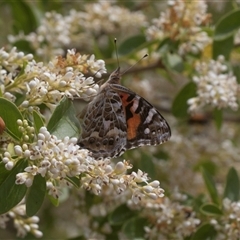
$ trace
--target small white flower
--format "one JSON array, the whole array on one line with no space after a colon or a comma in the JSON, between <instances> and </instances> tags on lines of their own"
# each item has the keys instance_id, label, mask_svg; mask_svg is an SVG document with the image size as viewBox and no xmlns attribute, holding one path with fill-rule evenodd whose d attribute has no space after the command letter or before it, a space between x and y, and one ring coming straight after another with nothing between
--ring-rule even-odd
<instances>
[{"instance_id":1,"label":"small white flower","mask_svg":"<svg viewBox=\"0 0 240 240\"><path fill-rule=\"evenodd\" d=\"M235 76L233 76L231 72L227 72L227 66L223 62L223 56L219 56L218 61L211 60L208 65L205 63L198 63L196 67L196 72L197 70L199 76L194 76L193 79L197 86L197 92L198 96L188 100L189 109L190 113L196 111L201 108L205 105L209 105L216 108L220 109L229 107L233 110L237 110L238 106L237 100L240 89Z\"/></svg>"},{"instance_id":2,"label":"small white flower","mask_svg":"<svg viewBox=\"0 0 240 240\"><path fill-rule=\"evenodd\" d=\"M151 193L153 191L153 187L148 185L147 185L143 187L143 190L147 192L145 193Z\"/></svg>"},{"instance_id":3,"label":"small white flower","mask_svg":"<svg viewBox=\"0 0 240 240\"><path fill-rule=\"evenodd\" d=\"M118 162L115 167L114 171L118 174L120 174L124 172L125 172L126 169L125 168L124 164L122 162Z\"/></svg>"},{"instance_id":4,"label":"small white flower","mask_svg":"<svg viewBox=\"0 0 240 240\"><path fill-rule=\"evenodd\" d=\"M22 148L22 147L18 145L15 145L14 148L14 150L17 156L22 156L23 153Z\"/></svg>"},{"instance_id":5,"label":"small white flower","mask_svg":"<svg viewBox=\"0 0 240 240\"><path fill-rule=\"evenodd\" d=\"M205 1L186 1L178 0L172 1L168 1L168 7L165 12L161 12L159 18L152 20L152 25L149 26L146 31L146 36L148 40L152 40L156 39L161 40L169 38L173 41L179 42L179 46L178 53L182 55L189 53L197 54L203 50L207 45L211 43L211 38L202 30L201 26L203 26L209 22L209 16L207 13L207 5Z\"/></svg>"},{"instance_id":6,"label":"small white flower","mask_svg":"<svg viewBox=\"0 0 240 240\"><path fill-rule=\"evenodd\" d=\"M5 164L5 168L8 170L10 170L14 167L14 163L10 161Z\"/></svg>"},{"instance_id":7,"label":"small white flower","mask_svg":"<svg viewBox=\"0 0 240 240\"><path fill-rule=\"evenodd\" d=\"M33 235L37 238L41 238L43 235L43 233L39 230L33 229L35 230L32 230Z\"/></svg>"},{"instance_id":8,"label":"small white flower","mask_svg":"<svg viewBox=\"0 0 240 240\"><path fill-rule=\"evenodd\" d=\"M7 157L5 157L2 159L3 163L6 163L10 161L11 160Z\"/></svg>"},{"instance_id":9,"label":"small white flower","mask_svg":"<svg viewBox=\"0 0 240 240\"><path fill-rule=\"evenodd\" d=\"M151 182L150 181L149 185L155 188L159 187L160 183L158 180L155 180Z\"/></svg>"}]
</instances>

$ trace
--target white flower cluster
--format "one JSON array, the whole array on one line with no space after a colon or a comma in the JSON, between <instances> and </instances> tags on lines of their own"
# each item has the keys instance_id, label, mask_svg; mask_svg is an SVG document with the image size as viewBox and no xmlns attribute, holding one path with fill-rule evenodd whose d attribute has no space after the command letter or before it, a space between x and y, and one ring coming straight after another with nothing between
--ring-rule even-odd
<instances>
[{"instance_id":1,"label":"white flower cluster","mask_svg":"<svg viewBox=\"0 0 240 240\"><path fill-rule=\"evenodd\" d=\"M146 24L146 20L145 16L140 12L131 12L127 9L123 7L120 7L116 5L112 5L111 1L99 1L98 3L88 4L85 5L85 9L86 13L83 17L84 21L84 27L86 31L91 31L95 36L99 36L103 34L103 33L108 35L120 32L125 32L123 33L129 32L134 33L138 29ZM75 12L76 15L80 13Z\"/></svg>"},{"instance_id":2,"label":"white flower cluster","mask_svg":"<svg viewBox=\"0 0 240 240\"><path fill-rule=\"evenodd\" d=\"M223 64L225 60L223 56L219 56L217 60L212 60L208 63L203 62L196 64L196 70L198 75L193 77L193 81L197 84L197 97L191 98L188 100L189 110L190 112L194 112L200 109L206 105L220 109L229 107L233 110L237 110L238 108L237 98L239 93L239 85L236 78L228 69L227 65Z\"/></svg>"},{"instance_id":3,"label":"white flower cluster","mask_svg":"<svg viewBox=\"0 0 240 240\"><path fill-rule=\"evenodd\" d=\"M32 233L36 238L40 238L44 235L43 234L38 228L39 228L38 224L39 220L38 216L26 217L26 209L25 204L21 203L20 204L16 206L10 211L4 214L0 215L0 228L6 228L6 224L10 219L11 217L13 220L13 224L17 231L17 237L24 238L27 234L28 233Z\"/></svg>"},{"instance_id":4,"label":"white flower cluster","mask_svg":"<svg viewBox=\"0 0 240 240\"><path fill-rule=\"evenodd\" d=\"M72 138L66 137L62 140L57 139L57 137L49 133L45 127L42 127L40 130L35 143L31 144L24 143L22 146L18 145L14 145L15 155L20 159L23 157L29 159L29 165L22 173L18 173L16 177L16 184L24 184L28 187L31 187L35 174L41 174L41 176L46 178L50 182L56 180L61 180L67 177L77 176L81 173L87 170L88 155L88 151L83 149L79 149L79 146L75 143L77 143L77 138ZM6 165L4 166L9 166L9 163L16 164L16 157L11 157L9 152L5 152L4 155L3 161ZM51 189L51 183L48 183L48 188ZM54 188L54 184L52 184L52 188Z\"/></svg>"},{"instance_id":5,"label":"white flower cluster","mask_svg":"<svg viewBox=\"0 0 240 240\"><path fill-rule=\"evenodd\" d=\"M180 42L178 51L180 55L185 55L183 54L190 53L197 54L203 50L205 46L206 46L211 42L211 38L208 37L207 33L200 28L205 25L209 22L209 14L206 13L207 8L207 4L203 1L195 1L173 0L168 0L168 7L166 11L161 13L159 19L152 19L152 24L146 31L146 35L148 40L153 40L157 39L160 41L169 38L173 41Z\"/></svg>"},{"instance_id":6,"label":"white flower cluster","mask_svg":"<svg viewBox=\"0 0 240 240\"><path fill-rule=\"evenodd\" d=\"M186 196L175 191L173 194L178 195L178 199L174 199L174 195L172 200L166 197L157 201L153 201L141 202L139 207L143 205L142 215L147 218L151 219L152 226L146 226L145 229L147 239L183 239L188 236L190 236L195 232L197 228L200 223L200 219L196 218L196 214L191 207L182 204L181 201L184 201L186 198Z\"/></svg>"},{"instance_id":7,"label":"white flower cluster","mask_svg":"<svg viewBox=\"0 0 240 240\"><path fill-rule=\"evenodd\" d=\"M82 179L83 186L88 189L91 189L96 195L100 194L104 186L108 186L112 191L105 191L105 195L108 193L112 195L115 191L118 195L127 190L130 190L132 194L132 200L134 204L138 204L142 199L147 198L157 199L163 197L164 190L160 186L159 181L148 182L148 175L140 170L139 169L137 173L133 172L129 175L125 174L127 170L133 168L126 161L118 162L113 168L111 165L110 160L94 160L91 166L88 167L88 172Z\"/></svg>"},{"instance_id":8,"label":"white flower cluster","mask_svg":"<svg viewBox=\"0 0 240 240\"><path fill-rule=\"evenodd\" d=\"M98 3L84 4L84 11L71 10L69 15L63 16L61 14L54 12L47 12L36 32L33 32L25 36L22 32L17 36L9 36L9 41L14 44L16 41L24 39L29 42L31 46L35 51L37 55L43 57L43 59L49 59L53 56L63 54L65 49L71 46L86 51L86 49L92 49L97 38L98 40L103 34L112 35L119 33L124 33L129 32L131 35L146 23L145 16L139 12L130 12L129 10L122 7L116 6L110 1L99 1ZM104 38L104 42L106 42Z\"/></svg>"},{"instance_id":9,"label":"white flower cluster","mask_svg":"<svg viewBox=\"0 0 240 240\"><path fill-rule=\"evenodd\" d=\"M3 94L3 98L4 97L12 101L15 101L16 97L14 95L11 91L8 91L7 86L10 85L14 85L14 79L17 75L19 73L19 69L17 69L25 63L25 62L29 62L33 61L33 55L31 54L24 55L24 53L22 52L18 52L15 46L9 52L5 51L3 47L0 50L0 90ZM21 92L21 90L23 86L18 86L20 87L15 89L17 93Z\"/></svg>"},{"instance_id":10,"label":"white flower cluster","mask_svg":"<svg viewBox=\"0 0 240 240\"><path fill-rule=\"evenodd\" d=\"M223 216L222 216L218 219L212 218L210 222L214 227L217 231L218 235L217 234L217 239L221 240L228 239L235 240L239 240L240 232L240 201L236 202L233 202L227 198L223 200Z\"/></svg>"},{"instance_id":11,"label":"white flower cluster","mask_svg":"<svg viewBox=\"0 0 240 240\"><path fill-rule=\"evenodd\" d=\"M113 166L110 159L96 160L89 156L88 150L80 149L77 143L77 138L73 138L65 137L62 141L55 136L50 134L44 126L40 130L35 143L29 144L25 143L21 146L15 144L14 149L15 153L13 157L7 150L4 154L3 161L5 164L6 169L11 170L16 163L18 159L26 158L29 159L29 166L24 169L24 172L18 173L16 176L16 184L25 184L28 188L32 185L34 177L38 174L47 179L47 187L50 195L51 195L58 199L60 186L69 185L65 178L70 177L79 176L82 172L84 175L81 179L82 186L97 195L101 194L103 188L110 187L117 195L127 190L132 192L132 201L137 204L141 199L148 198L157 199L163 196L164 189L160 188L160 184L158 181L148 182L147 174L139 170L130 174L126 174L127 170L132 168L126 161L120 162ZM21 120L17 120L19 124L22 125Z\"/></svg>"},{"instance_id":12,"label":"white flower cluster","mask_svg":"<svg viewBox=\"0 0 240 240\"><path fill-rule=\"evenodd\" d=\"M45 65L41 62L37 63L32 59L32 55L25 55L21 52L17 52L16 48L13 48L9 53L2 49L0 51L0 87L4 97L12 101L15 101L15 93L25 94L25 99L21 106L26 107L38 105L44 103L50 108L54 108L64 96L72 99L76 97L86 99L93 96L97 93L99 86L94 83L93 77L85 77L84 74L91 73L97 77L101 77L103 73L106 73L105 62L102 60L96 60L94 55L89 56L85 55L81 55L74 50L68 50L66 58L57 57L52 61ZM22 74L19 76L19 68L22 69Z\"/></svg>"}]
</instances>

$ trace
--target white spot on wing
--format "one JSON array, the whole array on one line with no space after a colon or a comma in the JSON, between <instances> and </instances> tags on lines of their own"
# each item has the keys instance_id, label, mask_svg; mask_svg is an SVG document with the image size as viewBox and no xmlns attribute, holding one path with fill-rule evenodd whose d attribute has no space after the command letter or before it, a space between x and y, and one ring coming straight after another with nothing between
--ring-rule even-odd
<instances>
[{"instance_id":1,"label":"white spot on wing","mask_svg":"<svg viewBox=\"0 0 240 240\"><path fill-rule=\"evenodd\" d=\"M147 118L145 119L144 124L152 122L151 121L153 116L156 112L157 111L153 108L152 107L148 114Z\"/></svg>"},{"instance_id":2,"label":"white spot on wing","mask_svg":"<svg viewBox=\"0 0 240 240\"><path fill-rule=\"evenodd\" d=\"M150 133L150 129L148 128L147 127L144 131L144 134L149 134Z\"/></svg>"},{"instance_id":3,"label":"white spot on wing","mask_svg":"<svg viewBox=\"0 0 240 240\"><path fill-rule=\"evenodd\" d=\"M139 100L138 99L133 101L133 106L131 108L132 111L135 112L139 105Z\"/></svg>"}]
</instances>

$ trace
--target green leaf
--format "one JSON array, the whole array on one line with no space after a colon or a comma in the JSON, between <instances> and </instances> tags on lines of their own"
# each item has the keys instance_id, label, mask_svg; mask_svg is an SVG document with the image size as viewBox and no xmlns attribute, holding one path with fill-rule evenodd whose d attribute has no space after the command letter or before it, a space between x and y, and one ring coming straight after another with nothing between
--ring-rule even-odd
<instances>
[{"instance_id":1,"label":"green leaf","mask_svg":"<svg viewBox=\"0 0 240 240\"><path fill-rule=\"evenodd\" d=\"M12 14L14 22L15 32L18 33L20 32L18 31L24 31L26 35L27 34L33 31L37 28L37 21L33 11L32 12L32 8L34 8L34 6L31 7L31 4L28 2L22 0L18 0L17 3L14 1L8 1L8 3L11 7Z\"/></svg>"},{"instance_id":2,"label":"green leaf","mask_svg":"<svg viewBox=\"0 0 240 240\"><path fill-rule=\"evenodd\" d=\"M174 116L179 118L183 118L188 116L188 107L187 100L195 96L196 96L196 86L193 82L189 82L191 83L186 84L182 89L177 95L174 100L172 106L172 112Z\"/></svg>"},{"instance_id":3,"label":"green leaf","mask_svg":"<svg viewBox=\"0 0 240 240\"><path fill-rule=\"evenodd\" d=\"M193 208L195 212L199 212L201 208L201 207L206 201L206 196L203 192L202 194L200 194L197 196L193 198L192 197L192 201L188 201L189 203L186 204L193 206ZM190 197L188 198L191 200Z\"/></svg>"},{"instance_id":4,"label":"green leaf","mask_svg":"<svg viewBox=\"0 0 240 240\"><path fill-rule=\"evenodd\" d=\"M10 173L9 170L8 171L5 167L5 164L2 162L0 162L0 187L1 185L5 180L9 174Z\"/></svg>"},{"instance_id":5,"label":"green leaf","mask_svg":"<svg viewBox=\"0 0 240 240\"><path fill-rule=\"evenodd\" d=\"M86 204L85 205L86 209L90 210L90 207L91 209L93 205L96 205L102 202L102 200L101 196L94 195L94 194L89 191L85 191L84 203L85 202Z\"/></svg>"},{"instance_id":6,"label":"green leaf","mask_svg":"<svg viewBox=\"0 0 240 240\"><path fill-rule=\"evenodd\" d=\"M201 206L201 210L204 214L209 216L216 215L221 215L223 214L221 210L217 205L211 204L203 204L205 205Z\"/></svg>"},{"instance_id":7,"label":"green leaf","mask_svg":"<svg viewBox=\"0 0 240 240\"><path fill-rule=\"evenodd\" d=\"M119 238L119 232L117 228L117 230L115 229L114 228L110 234L106 234L105 239L106 240L118 240Z\"/></svg>"},{"instance_id":8,"label":"green leaf","mask_svg":"<svg viewBox=\"0 0 240 240\"><path fill-rule=\"evenodd\" d=\"M59 199L57 199L50 195L48 195L48 197L52 204L56 207L58 207L59 203Z\"/></svg>"},{"instance_id":9,"label":"green leaf","mask_svg":"<svg viewBox=\"0 0 240 240\"><path fill-rule=\"evenodd\" d=\"M125 55L137 50L137 48L146 42L146 39L144 35L136 35L138 36L134 36L127 39L120 45L118 51L119 55Z\"/></svg>"},{"instance_id":10,"label":"green leaf","mask_svg":"<svg viewBox=\"0 0 240 240\"><path fill-rule=\"evenodd\" d=\"M134 216L136 214L128 208L125 204L124 204L120 206L115 209L109 216L109 220L111 225L120 225L122 224L130 218Z\"/></svg>"},{"instance_id":11,"label":"green leaf","mask_svg":"<svg viewBox=\"0 0 240 240\"><path fill-rule=\"evenodd\" d=\"M169 154L165 151L158 149L160 150L158 150L154 153L153 154L154 157L158 160L164 161L168 161L169 159Z\"/></svg>"},{"instance_id":12,"label":"green leaf","mask_svg":"<svg viewBox=\"0 0 240 240\"><path fill-rule=\"evenodd\" d=\"M214 175L216 174L217 170L217 164L213 163L212 161L207 159L204 159L200 161L195 165L194 170L201 170L201 168L203 168L208 171L209 174Z\"/></svg>"},{"instance_id":13,"label":"green leaf","mask_svg":"<svg viewBox=\"0 0 240 240\"><path fill-rule=\"evenodd\" d=\"M156 168L152 160L152 156L147 154L144 151L143 153L142 151L141 156L138 167L140 169L149 174L147 175L152 179L154 179L156 177L156 173L155 168Z\"/></svg>"},{"instance_id":14,"label":"green leaf","mask_svg":"<svg viewBox=\"0 0 240 240\"><path fill-rule=\"evenodd\" d=\"M142 238L144 239L145 233L144 228L147 224L147 220L143 218L139 218L135 217L137 218L132 218L125 222L122 229L123 233L126 235L127 239L131 239Z\"/></svg>"},{"instance_id":15,"label":"green leaf","mask_svg":"<svg viewBox=\"0 0 240 240\"><path fill-rule=\"evenodd\" d=\"M164 55L168 53L169 52L173 52L171 48L171 40L168 38L164 38L166 39L163 39L160 43L157 48L158 52L162 54L160 55Z\"/></svg>"},{"instance_id":16,"label":"green leaf","mask_svg":"<svg viewBox=\"0 0 240 240\"><path fill-rule=\"evenodd\" d=\"M49 121L47 128L51 133L61 139L62 139L67 136L72 137L78 137L79 127L79 122L75 115L75 110L72 103L69 99L65 98L59 103L59 104L56 108Z\"/></svg>"},{"instance_id":17,"label":"green leaf","mask_svg":"<svg viewBox=\"0 0 240 240\"><path fill-rule=\"evenodd\" d=\"M236 76L238 84L239 82L240 84L240 66L239 65L236 65L232 66L234 74L234 76Z\"/></svg>"},{"instance_id":18,"label":"green leaf","mask_svg":"<svg viewBox=\"0 0 240 240\"><path fill-rule=\"evenodd\" d=\"M215 121L215 124L218 130L220 130L220 129L222 125L223 116L222 115L222 110L216 109L214 109L213 113L213 117Z\"/></svg>"},{"instance_id":19,"label":"green leaf","mask_svg":"<svg viewBox=\"0 0 240 240\"><path fill-rule=\"evenodd\" d=\"M22 135L18 128L17 120L20 119L22 120L23 118L20 112L17 107L13 103L8 100L4 98L0 98L0 116L4 121L6 126L6 130L8 134L12 137L17 140L21 140L20 139Z\"/></svg>"},{"instance_id":20,"label":"green leaf","mask_svg":"<svg viewBox=\"0 0 240 240\"><path fill-rule=\"evenodd\" d=\"M34 110L33 113L34 126L36 133L39 133L39 129L44 126L44 121L42 117L38 112Z\"/></svg>"},{"instance_id":21,"label":"green leaf","mask_svg":"<svg viewBox=\"0 0 240 240\"><path fill-rule=\"evenodd\" d=\"M193 240L215 240L215 237L217 233L213 226L209 224L203 224L205 225L201 225L194 234L192 238L190 239Z\"/></svg>"},{"instance_id":22,"label":"green leaf","mask_svg":"<svg viewBox=\"0 0 240 240\"><path fill-rule=\"evenodd\" d=\"M234 10L228 13L221 18L216 25L214 39L216 41L220 41L228 38L232 36L240 27L240 23L239 19L240 13L240 9L236 9L238 10Z\"/></svg>"},{"instance_id":23,"label":"green leaf","mask_svg":"<svg viewBox=\"0 0 240 240\"><path fill-rule=\"evenodd\" d=\"M69 200L69 194L70 196L69 189L67 186L61 188L61 193L58 199L59 203L65 202L68 198Z\"/></svg>"},{"instance_id":24,"label":"green leaf","mask_svg":"<svg viewBox=\"0 0 240 240\"><path fill-rule=\"evenodd\" d=\"M219 203L219 198L218 194L214 181L212 177L208 172L208 171L203 168L202 169L202 173L204 180L206 186L211 198L213 202L214 203L218 205Z\"/></svg>"},{"instance_id":25,"label":"green leaf","mask_svg":"<svg viewBox=\"0 0 240 240\"><path fill-rule=\"evenodd\" d=\"M179 42L173 41L169 38L166 38L162 40L157 48L158 52L163 56L169 53L176 53L178 50Z\"/></svg>"},{"instance_id":26,"label":"green leaf","mask_svg":"<svg viewBox=\"0 0 240 240\"><path fill-rule=\"evenodd\" d=\"M229 61L231 51L232 51L234 44L233 36L230 37L225 39L221 41L213 41L212 54L213 59L217 59L219 55L223 55L227 61L228 59Z\"/></svg>"},{"instance_id":27,"label":"green leaf","mask_svg":"<svg viewBox=\"0 0 240 240\"><path fill-rule=\"evenodd\" d=\"M177 72L181 72L180 73L183 71L184 67L182 58L177 54L171 53L167 53L163 59L164 65L168 67L168 69L173 70Z\"/></svg>"},{"instance_id":28,"label":"green leaf","mask_svg":"<svg viewBox=\"0 0 240 240\"><path fill-rule=\"evenodd\" d=\"M15 93L14 92L14 96L16 97L14 104L18 107L21 105L26 98L26 95L25 94ZM23 67L21 70L22 72Z\"/></svg>"},{"instance_id":29,"label":"green leaf","mask_svg":"<svg viewBox=\"0 0 240 240\"><path fill-rule=\"evenodd\" d=\"M239 201L240 193L239 194L240 189L240 185L239 178L237 171L232 166L229 171L227 175L226 184L224 192L224 198L227 198L231 200L232 201Z\"/></svg>"},{"instance_id":30,"label":"green leaf","mask_svg":"<svg viewBox=\"0 0 240 240\"><path fill-rule=\"evenodd\" d=\"M45 178L44 178L39 174L37 174L34 178L32 186L29 189L26 198L26 215L30 217L36 214L42 205L45 197L46 191L46 183Z\"/></svg>"},{"instance_id":31,"label":"green leaf","mask_svg":"<svg viewBox=\"0 0 240 240\"><path fill-rule=\"evenodd\" d=\"M29 41L25 40L21 40L23 39L19 40L18 40L14 42L14 47L15 45L20 52L20 50L26 53L34 53L34 50ZM18 105L20 105L20 101L16 102L16 101L14 102ZM27 96L23 95L24 98L26 97ZM21 71L23 69L22 67ZM23 98L21 99L20 100L24 99Z\"/></svg>"},{"instance_id":32,"label":"green leaf","mask_svg":"<svg viewBox=\"0 0 240 240\"><path fill-rule=\"evenodd\" d=\"M67 182L68 181L77 188L81 187L80 186L80 181L78 177L66 177Z\"/></svg>"},{"instance_id":33,"label":"green leaf","mask_svg":"<svg viewBox=\"0 0 240 240\"><path fill-rule=\"evenodd\" d=\"M0 214L6 213L19 203L23 198L26 194L27 188L25 184L17 185L15 184L16 176L18 173L23 172L23 170L27 167L27 163L24 159L20 160L19 160L12 170L6 175L6 172L4 181L1 182L0 189Z\"/></svg>"}]
</instances>

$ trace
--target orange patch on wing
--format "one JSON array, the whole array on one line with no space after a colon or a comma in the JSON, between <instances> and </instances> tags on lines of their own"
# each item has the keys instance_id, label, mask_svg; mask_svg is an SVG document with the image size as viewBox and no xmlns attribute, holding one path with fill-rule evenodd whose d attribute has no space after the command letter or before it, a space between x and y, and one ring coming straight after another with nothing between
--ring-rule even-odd
<instances>
[{"instance_id":1,"label":"orange patch on wing","mask_svg":"<svg viewBox=\"0 0 240 240\"><path fill-rule=\"evenodd\" d=\"M129 96L130 95L122 92L120 92L121 102L122 100L123 106L125 106L129 104L129 102L127 102L127 99Z\"/></svg>"},{"instance_id":2,"label":"orange patch on wing","mask_svg":"<svg viewBox=\"0 0 240 240\"><path fill-rule=\"evenodd\" d=\"M130 109L133 115L133 117L129 118L127 121L127 139L129 140L134 139L137 135L137 131L139 124L140 126L141 120L140 115L137 114L132 111L132 109ZM129 102L127 100L127 99L129 96L129 94L122 92L120 92L120 94L123 106L126 106L128 105L133 101ZM123 107L123 109L125 113L125 109Z\"/></svg>"},{"instance_id":3,"label":"orange patch on wing","mask_svg":"<svg viewBox=\"0 0 240 240\"><path fill-rule=\"evenodd\" d=\"M139 124L140 126L141 120L140 115L138 114L133 114L133 117L129 119L128 118L127 124L128 128L127 129L127 139L129 140L134 139L137 135L137 131Z\"/></svg>"}]
</instances>

